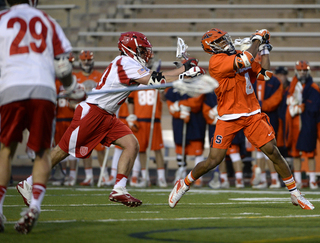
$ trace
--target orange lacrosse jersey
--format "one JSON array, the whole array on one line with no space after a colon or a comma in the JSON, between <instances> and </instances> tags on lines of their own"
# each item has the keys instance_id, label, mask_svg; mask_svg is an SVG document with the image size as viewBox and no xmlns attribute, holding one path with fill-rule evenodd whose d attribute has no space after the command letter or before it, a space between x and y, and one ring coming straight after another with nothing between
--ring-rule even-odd
<instances>
[{"instance_id":1,"label":"orange lacrosse jersey","mask_svg":"<svg viewBox=\"0 0 320 243\"><path fill-rule=\"evenodd\" d=\"M256 62L252 63L251 67L239 69L236 73L233 67L234 63L235 55L229 55L222 53L211 56L209 64L209 74L219 82L219 87L215 91L218 101L218 113L221 120L232 120L244 116L250 115L250 112L254 114L260 112L260 106L257 99L252 85L255 81L258 73L260 72L261 68L260 64ZM238 51L236 52L240 53L242 52Z\"/></svg>"},{"instance_id":2,"label":"orange lacrosse jersey","mask_svg":"<svg viewBox=\"0 0 320 243\"><path fill-rule=\"evenodd\" d=\"M77 78L77 82L82 84L85 86L85 90L88 92L89 92L94 88L96 87L99 82L102 75L102 73L96 70L94 70L89 76L85 76L82 71L75 73L75 75Z\"/></svg>"},{"instance_id":3,"label":"orange lacrosse jersey","mask_svg":"<svg viewBox=\"0 0 320 243\"><path fill-rule=\"evenodd\" d=\"M61 138L71 123L74 113L74 108L69 106L70 105L67 99L63 98L57 100L56 111L56 124L54 140L55 140L55 144L58 144ZM65 90L62 83L58 80L56 80L56 86L57 94L63 94L64 90Z\"/></svg>"},{"instance_id":4,"label":"orange lacrosse jersey","mask_svg":"<svg viewBox=\"0 0 320 243\"><path fill-rule=\"evenodd\" d=\"M151 121L156 90L152 89L148 90L133 91L129 96L129 97L134 99L134 113L137 117L137 120L139 124L139 128L138 132L134 132L134 134L138 140L140 147L139 152L145 152L148 146L149 141L149 137L151 125ZM161 122L162 106L162 102L161 102L159 93L158 91L157 100L155 114L151 150L159 150L164 147L163 143L162 134Z\"/></svg>"}]
</instances>

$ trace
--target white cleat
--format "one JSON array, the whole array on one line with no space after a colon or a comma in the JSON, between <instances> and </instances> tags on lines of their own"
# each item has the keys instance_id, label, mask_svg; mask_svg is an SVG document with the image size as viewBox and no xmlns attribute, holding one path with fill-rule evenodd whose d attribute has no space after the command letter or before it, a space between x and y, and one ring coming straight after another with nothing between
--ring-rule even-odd
<instances>
[{"instance_id":1,"label":"white cleat","mask_svg":"<svg viewBox=\"0 0 320 243\"><path fill-rule=\"evenodd\" d=\"M166 181L165 178L158 178L157 181L157 185L161 188L166 188L168 186Z\"/></svg>"},{"instance_id":2,"label":"white cleat","mask_svg":"<svg viewBox=\"0 0 320 243\"><path fill-rule=\"evenodd\" d=\"M309 210L313 210L315 208L312 203L311 203L306 199L304 198L299 190L294 191L296 192L291 193L291 200L293 205L297 206L299 205L302 209Z\"/></svg>"},{"instance_id":3,"label":"white cleat","mask_svg":"<svg viewBox=\"0 0 320 243\"><path fill-rule=\"evenodd\" d=\"M281 184L279 180L276 180L274 179L269 187L271 189L277 189L281 188Z\"/></svg>"},{"instance_id":4,"label":"white cleat","mask_svg":"<svg viewBox=\"0 0 320 243\"><path fill-rule=\"evenodd\" d=\"M266 181L262 182L261 182L257 185L252 186L253 189L264 189L268 188L268 185Z\"/></svg>"},{"instance_id":5,"label":"white cleat","mask_svg":"<svg viewBox=\"0 0 320 243\"><path fill-rule=\"evenodd\" d=\"M221 187L222 189L226 189L230 188L230 184L228 180L222 181L221 179Z\"/></svg>"},{"instance_id":6,"label":"white cleat","mask_svg":"<svg viewBox=\"0 0 320 243\"><path fill-rule=\"evenodd\" d=\"M186 177L186 172L187 168L184 166L179 167L177 170L176 169L174 182L175 184L178 180L183 179Z\"/></svg>"},{"instance_id":7,"label":"white cleat","mask_svg":"<svg viewBox=\"0 0 320 243\"><path fill-rule=\"evenodd\" d=\"M235 187L238 188L244 188L245 186L243 180L244 179L236 179L235 183Z\"/></svg>"},{"instance_id":8,"label":"white cleat","mask_svg":"<svg viewBox=\"0 0 320 243\"><path fill-rule=\"evenodd\" d=\"M309 183L310 189L314 190L317 189L318 189L318 185L317 182L311 182Z\"/></svg>"},{"instance_id":9,"label":"white cleat","mask_svg":"<svg viewBox=\"0 0 320 243\"><path fill-rule=\"evenodd\" d=\"M261 172L261 168L259 167L255 167L254 172L254 177L252 181L251 182L252 185L254 186L259 185L260 181Z\"/></svg>"},{"instance_id":10,"label":"white cleat","mask_svg":"<svg viewBox=\"0 0 320 243\"><path fill-rule=\"evenodd\" d=\"M109 180L107 180L104 184L104 185L109 186L113 186L114 185L116 181L116 177L114 177L111 175L110 177L109 175Z\"/></svg>"},{"instance_id":11,"label":"white cleat","mask_svg":"<svg viewBox=\"0 0 320 243\"><path fill-rule=\"evenodd\" d=\"M20 182L19 182L17 186L16 187L17 190L21 195L23 199L25 204L28 206L30 205L32 196L32 185L31 185L25 180Z\"/></svg>"},{"instance_id":12,"label":"white cleat","mask_svg":"<svg viewBox=\"0 0 320 243\"><path fill-rule=\"evenodd\" d=\"M218 189L222 186L221 185L219 178L219 172L215 171L213 175L213 179L208 183L208 186L213 189Z\"/></svg>"},{"instance_id":13,"label":"white cleat","mask_svg":"<svg viewBox=\"0 0 320 243\"><path fill-rule=\"evenodd\" d=\"M89 177L87 178L82 182L79 184L82 186L94 186L94 181L93 177Z\"/></svg>"},{"instance_id":14,"label":"white cleat","mask_svg":"<svg viewBox=\"0 0 320 243\"><path fill-rule=\"evenodd\" d=\"M176 182L174 187L169 196L168 202L170 207L173 208L174 208L181 198L181 197L191 188L184 183L184 179L181 179Z\"/></svg>"},{"instance_id":15,"label":"white cleat","mask_svg":"<svg viewBox=\"0 0 320 243\"><path fill-rule=\"evenodd\" d=\"M102 186L107 186L107 184L106 184L109 179L109 175L105 174L104 174L102 178L101 185Z\"/></svg>"},{"instance_id":16,"label":"white cleat","mask_svg":"<svg viewBox=\"0 0 320 243\"><path fill-rule=\"evenodd\" d=\"M64 186L73 186L77 183L76 182L75 178L69 176L65 182L64 181Z\"/></svg>"}]
</instances>

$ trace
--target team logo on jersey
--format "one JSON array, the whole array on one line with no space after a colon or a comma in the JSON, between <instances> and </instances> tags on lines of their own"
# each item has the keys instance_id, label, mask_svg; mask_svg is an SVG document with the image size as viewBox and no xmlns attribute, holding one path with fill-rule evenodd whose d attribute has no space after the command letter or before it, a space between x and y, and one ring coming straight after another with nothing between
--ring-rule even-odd
<instances>
[{"instance_id":1,"label":"team logo on jersey","mask_svg":"<svg viewBox=\"0 0 320 243\"><path fill-rule=\"evenodd\" d=\"M82 146L80 148L80 154L83 156L87 155L88 151L88 147Z\"/></svg>"},{"instance_id":2,"label":"team logo on jersey","mask_svg":"<svg viewBox=\"0 0 320 243\"><path fill-rule=\"evenodd\" d=\"M146 72L148 71L143 67L144 68L142 68L139 70L138 71L139 75L141 75L145 73Z\"/></svg>"}]
</instances>

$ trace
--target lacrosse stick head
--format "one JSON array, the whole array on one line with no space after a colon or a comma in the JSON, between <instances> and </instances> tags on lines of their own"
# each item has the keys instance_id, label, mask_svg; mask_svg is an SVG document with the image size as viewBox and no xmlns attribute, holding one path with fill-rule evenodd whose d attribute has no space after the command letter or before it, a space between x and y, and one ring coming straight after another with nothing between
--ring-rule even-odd
<instances>
[{"instance_id":1,"label":"lacrosse stick head","mask_svg":"<svg viewBox=\"0 0 320 243\"><path fill-rule=\"evenodd\" d=\"M188 46L187 46L182 38L178 37L177 40L177 46L176 57L180 59L183 58L187 60L188 59L187 55L186 51L187 53Z\"/></svg>"},{"instance_id":2,"label":"lacrosse stick head","mask_svg":"<svg viewBox=\"0 0 320 243\"><path fill-rule=\"evenodd\" d=\"M173 88L182 95L186 94L189 96L194 97L199 96L199 95L213 92L219 85L216 79L215 79L208 75L200 75L193 78L188 79L184 79L182 78L178 80L173 82Z\"/></svg>"},{"instance_id":3,"label":"lacrosse stick head","mask_svg":"<svg viewBox=\"0 0 320 243\"><path fill-rule=\"evenodd\" d=\"M236 49L240 49L241 51L245 51L250 48L250 47L252 43L251 39L248 37L241 39L235 39L234 41L234 45Z\"/></svg>"}]
</instances>

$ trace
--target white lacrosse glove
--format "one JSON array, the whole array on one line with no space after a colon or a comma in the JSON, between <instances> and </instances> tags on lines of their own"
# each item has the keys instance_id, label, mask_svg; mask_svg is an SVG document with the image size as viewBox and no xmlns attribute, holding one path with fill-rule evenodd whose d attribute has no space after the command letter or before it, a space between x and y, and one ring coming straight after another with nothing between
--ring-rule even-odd
<instances>
[{"instance_id":1,"label":"white lacrosse glove","mask_svg":"<svg viewBox=\"0 0 320 243\"><path fill-rule=\"evenodd\" d=\"M289 108L289 112L292 118L293 117L297 115L302 113L303 111L302 107L299 105L290 105Z\"/></svg>"},{"instance_id":2,"label":"white lacrosse glove","mask_svg":"<svg viewBox=\"0 0 320 243\"><path fill-rule=\"evenodd\" d=\"M130 115L126 117L126 120L130 128L133 132L137 132L139 130L139 126L137 120L137 116L134 114L130 114Z\"/></svg>"},{"instance_id":3,"label":"white lacrosse glove","mask_svg":"<svg viewBox=\"0 0 320 243\"><path fill-rule=\"evenodd\" d=\"M64 94L69 101L73 102L78 103L86 99L86 95L85 88L82 84L77 83L76 78L73 74L72 79L72 83L69 87L65 88Z\"/></svg>"},{"instance_id":4,"label":"white lacrosse glove","mask_svg":"<svg viewBox=\"0 0 320 243\"><path fill-rule=\"evenodd\" d=\"M180 119L184 120L185 123L188 123L190 119L190 114L191 108L187 106L181 105L180 106Z\"/></svg>"},{"instance_id":5,"label":"white lacrosse glove","mask_svg":"<svg viewBox=\"0 0 320 243\"><path fill-rule=\"evenodd\" d=\"M299 101L292 96L288 97L286 101L287 105L292 106L299 104Z\"/></svg>"},{"instance_id":6,"label":"white lacrosse glove","mask_svg":"<svg viewBox=\"0 0 320 243\"><path fill-rule=\"evenodd\" d=\"M179 102L180 101L176 101L171 105L170 104L169 109L172 114L176 112L179 112L180 111Z\"/></svg>"},{"instance_id":7,"label":"white lacrosse glove","mask_svg":"<svg viewBox=\"0 0 320 243\"><path fill-rule=\"evenodd\" d=\"M264 55L270 54L270 53L273 48L273 47L270 43L268 44L261 44L259 47L258 51L259 51L261 56Z\"/></svg>"},{"instance_id":8,"label":"white lacrosse glove","mask_svg":"<svg viewBox=\"0 0 320 243\"><path fill-rule=\"evenodd\" d=\"M213 119L218 116L217 105L216 106L209 110L209 111L208 115L210 119Z\"/></svg>"},{"instance_id":9,"label":"white lacrosse glove","mask_svg":"<svg viewBox=\"0 0 320 243\"><path fill-rule=\"evenodd\" d=\"M183 79L184 76L191 77L195 77L199 75L203 74L204 70L201 68L197 66L196 66L194 67L193 67L179 75L179 79Z\"/></svg>"}]
</instances>

